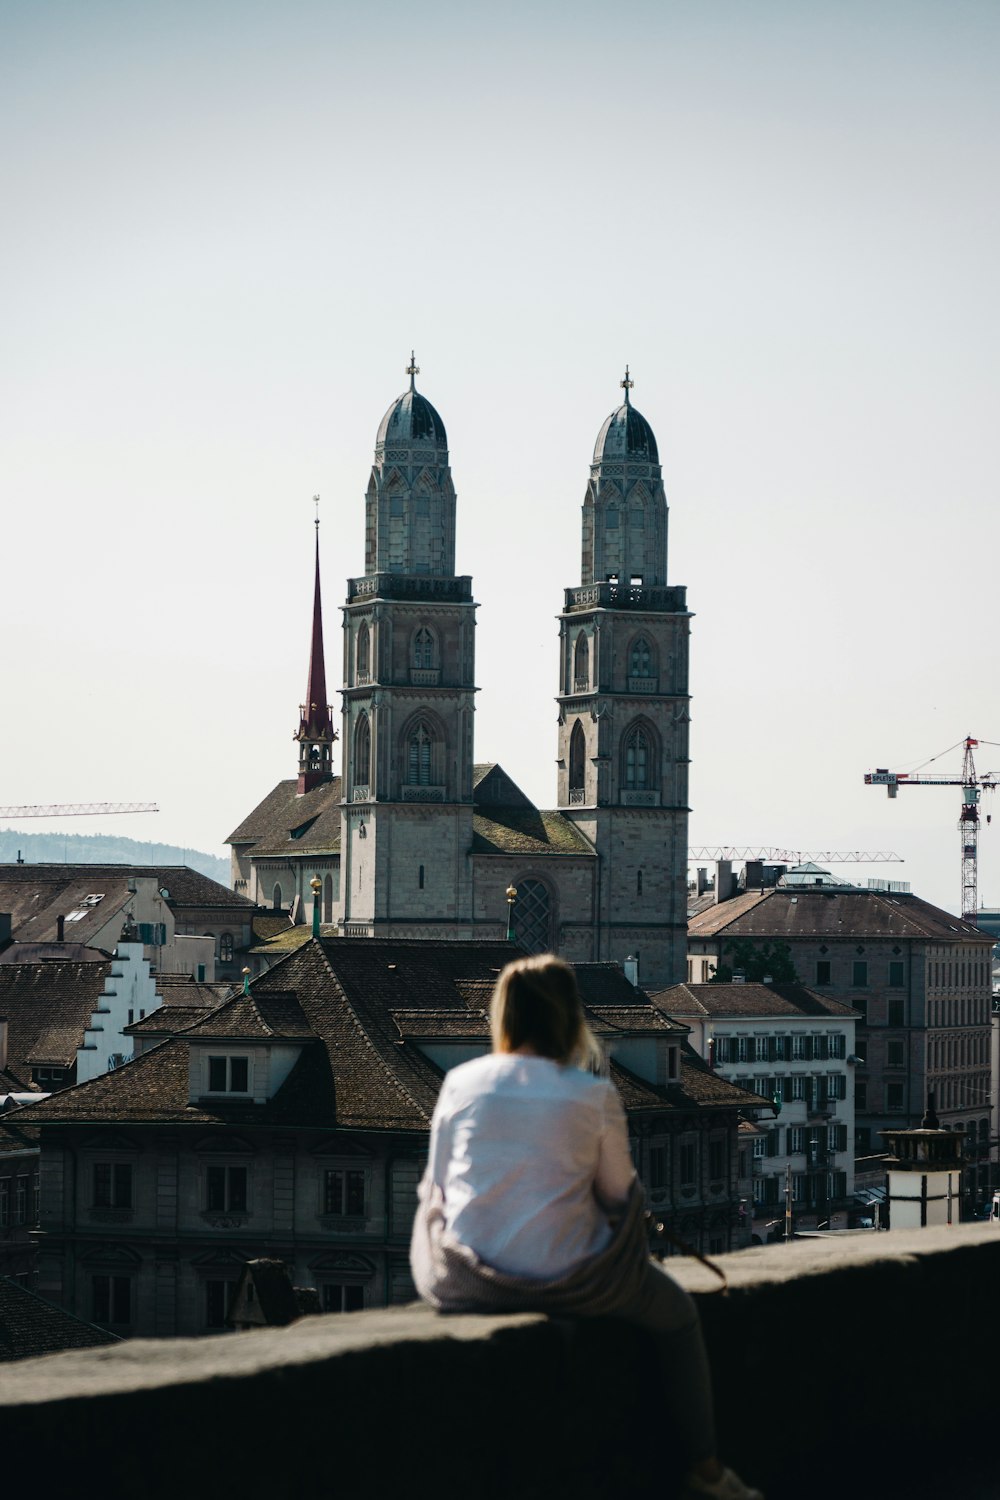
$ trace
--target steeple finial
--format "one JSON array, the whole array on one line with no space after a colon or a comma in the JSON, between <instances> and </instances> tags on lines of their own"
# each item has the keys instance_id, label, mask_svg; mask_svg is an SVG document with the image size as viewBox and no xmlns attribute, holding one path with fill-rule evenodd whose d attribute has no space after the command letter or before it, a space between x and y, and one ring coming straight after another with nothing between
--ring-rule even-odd
<instances>
[{"instance_id":1,"label":"steeple finial","mask_svg":"<svg viewBox=\"0 0 1000 1500\"><path fill-rule=\"evenodd\" d=\"M296 738L300 746L298 790L300 794L330 779L332 775L330 748L337 735L332 723L326 690L320 578L318 495L314 495L315 559L313 616L306 700L300 711L300 726Z\"/></svg>"},{"instance_id":2,"label":"steeple finial","mask_svg":"<svg viewBox=\"0 0 1000 1500\"><path fill-rule=\"evenodd\" d=\"M624 379L620 383L621 388L625 390L625 405L630 404L629 392L634 386L634 382L630 377L628 364L626 366Z\"/></svg>"},{"instance_id":3,"label":"steeple finial","mask_svg":"<svg viewBox=\"0 0 1000 1500\"><path fill-rule=\"evenodd\" d=\"M410 362L406 369L406 373L410 376L410 391L415 393L415 375L420 372L420 368L415 365L415 354L412 349Z\"/></svg>"}]
</instances>

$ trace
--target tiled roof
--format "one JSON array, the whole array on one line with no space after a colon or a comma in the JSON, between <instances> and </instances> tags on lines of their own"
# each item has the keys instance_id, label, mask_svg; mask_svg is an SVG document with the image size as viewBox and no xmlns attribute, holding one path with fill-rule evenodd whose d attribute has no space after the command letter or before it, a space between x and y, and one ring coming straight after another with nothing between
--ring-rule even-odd
<instances>
[{"instance_id":1,"label":"tiled roof","mask_svg":"<svg viewBox=\"0 0 1000 1500\"><path fill-rule=\"evenodd\" d=\"M330 782L324 783L301 795L297 793L297 780L281 781L228 838L227 843L253 846L254 855L337 851L340 847L340 825L341 779L335 776Z\"/></svg>"},{"instance_id":2,"label":"tiled roof","mask_svg":"<svg viewBox=\"0 0 1000 1500\"><path fill-rule=\"evenodd\" d=\"M672 1016L685 1018L722 1017L758 1017L852 1019L860 1014L851 1007L827 994L793 984L750 983L690 983L673 986L652 996L653 1003Z\"/></svg>"},{"instance_id":3,"label":"tiled roof","mask_svg":"<svg viewBox=\"0 0 1000 1500\"><path fill-rule=\"evenodd\" d=\"M0 965L0 1016L8 1020L8 1057L6 1069L0 1075L0 1091L22 1091L30 1087L32 1066L70 1067L76 1060L76 1049L83 1043L84 1032L104 990L104 980L113 967L110 960L93 963L50 963Z\"/></svg>"},{"instance_id":4,"label":"tiled roof","mask_svg":"<svg viewBox=\"0 0 1000 1500\"><path fill-rule=\"evenodd\" d=\"M490 1039L489 1018L484 1010L457 1011L453 1010L401 1010L392 1010L391 1015L403 1039L466 1038L478 1041Z\"/></svg>"},{"instance_id":5,"label":"tiled roof","mask_svg":"<svg viewBox=\"0 0 1000 1500\"><path fill-rule=\"evenodd\" d=\"M13 1361L61 1351L111 1344L120 1341L116 1335L77 1318L6 1277L0 1277L0 1361Z\"/></svg>"},{"instance_id":6,"label":"tiled roof","mask_svg":"<svg viewBox=\"0 0 1000 1500\"><path fill-rule=\"evenodd\" d=\"M423 1132L428 1127L442 1076L412 1039L431 1029L439 1036L487 1038L484 1001L502 967L519 951L506 943L449 942L325 938L306 944L253 981L249 997L241 993L181 1035L162 1043L115 1071L29 1107L27 1122L90 1120L291 1124ZM188 1103L188 1049L197 1038L238 1036L261 1040L269 1036L318 1037L319 1045L305 1046L288 1079L265 1106L223 1099ZM753 1103L753 1098L712 1075L698 1061L685 1058L682 1084L664 1092L633 1079L626 1084L635 1108L736 1107ZM631 1005L604 1007L637 1030L649 1027L652 1011L644 996L628 985ZM654 1011L653 1029L677 1029Z\"/></svg>"},{"instance_id":7,"label":"tiled roof","mask_svg":"<svg viewBox=\"0 0 1000 1500\"><path fill-rule=\"evenodd\" d=\"M94 925L103 926L116 905L124 907L130 896L129 879L154 879L158 890L167 889L170 907L219 907L253 912L255 903L191 867L174 865L83 864L0 865L0 910L12 911L14 935L27 939L43 937L41 914L51 912L44 925L55 935L55 915L66 915L89 894L103 894L103 900L79 922L66 927L66 935L83 942Z\"/></svg>"},{"instance_id":8,"label":"tiled roof","mask_svg":"<svg viewBox=\"0 0 1000 1500\"><path fill-rule=\"evenodd\" d=\"M773 888L741 894L692 918L688 925L690 938L714 937L805 938L895 938L953 942L976 940L986 943L993 939L978 928L910 894L831 888Z\"/></svg>"},{"instance_id":9,"label":"tiled roof","mask_svg":"<svg viewBox=\"0 0 1000 1500\"><path fill-rule=\"evenodd\" d=\"M489 815L477 810L473 818L473 854L568 854L594 856L594 850L585 837L565 815L558 811L542 811L529 807L516 807L492 806Z\"/></svg>"},{"instance_id":10,"label":"tiled roof","mask_svg":"<svg viewBox=\"0 0 1000 1500\"><path fill-rule=\"evenodd\" d=\"M206 1011L204 1006L191 1006L170 1003L162 1005L142 1019L124 1028L126 1035L138 1035L146 1039L172 1036L205 1019Z\"/></svg>"},{"instance_id":11,"label":"tiled roof","mask_svg":"<svg viewBox=\"0 0 1000 1500\"><path fill-rule=\"evenodd\" d=\"M304 1015L294 993L275 992L263 987L242 993L202 1018L187 1034L191 1040L199 1041L205 1038L315 1039L316 1033Z\"/></svg>"},{"instance_id":12,"label":"tiled roof","mask_svg":"<svg viewBox=\"0 0 1000 1500\"><path fill-rule=\"evenodd\" d=\"M252 930L255 937L261 940L267 941L289 930L292 925L288 914L268 915L258 915L253 918L252 925Z\"/></svg>"},{"instance_id":13,"label":"tiled roof","mask_svg":"<svg viewBox=\"0 0 1000 1500\"><path fill-rule=\"evenodd\" d=\"M689 1045L683 1044L681 1049L679 1082L664 1087L652 1084L612 1061L610 1071L627 1110L651 1110L675 1112L693 1109L739 1109L772 1107L772 1101L738 1088L710 1070Z\"/></svg>"},{"instance_id":14,"label":"tiled roof","mask_svg":"<svg viewBox=\"0 0 1000 1500\"><path fill-rule=\"evenodd\" d=\"M190 974L172 974L156 973L155 978L155 988L166 1006L181 1005L199 1007L203 1010L213 1008L230 997L234 988L233 981L219 981L211 983L197 981Z\"/></svg>"}]
</instances>

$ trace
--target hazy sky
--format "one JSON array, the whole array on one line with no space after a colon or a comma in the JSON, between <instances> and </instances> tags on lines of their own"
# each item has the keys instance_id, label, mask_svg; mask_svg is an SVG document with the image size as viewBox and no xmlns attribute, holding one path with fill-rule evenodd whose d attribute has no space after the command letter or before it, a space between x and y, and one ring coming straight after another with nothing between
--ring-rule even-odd
<instances>
[{"instance_id":1,"label":"hazy sky","mask_svg":"<svg viewBox=\"0 0 1000 1500\"><path fill-rule=\"evenodd\" d=\"M861 782L866 768L912 766L970 734L1000 742L994 683L1000 227L1000 7L995 0L724 0L409 5L205 0L0 0L2 290L4 780L0 803L155 798L160 816L107 821L105 830L214 849L279 778L292 775L311 609L312 493L320 492L330 688L339 686L343 579L363 571L363 500L377 427L415 346L422 389L445 419L459 500L458 563L479 599L477 759L498 759L539 803L555 801L557 623L563 588L580 581L580 511L594 440L630 362L636 403L657 433L670 508L670 582L687 584L692 610L692 843L786 843L797 848L895 848L907 861L880 871L953 908L959 897L958 791L906 791L894 802ZM1000 906L1000 821L982 837L981 900ZM982 747L979 768L1000 770L1000 748Z\"/></svg>"}]
</instances>

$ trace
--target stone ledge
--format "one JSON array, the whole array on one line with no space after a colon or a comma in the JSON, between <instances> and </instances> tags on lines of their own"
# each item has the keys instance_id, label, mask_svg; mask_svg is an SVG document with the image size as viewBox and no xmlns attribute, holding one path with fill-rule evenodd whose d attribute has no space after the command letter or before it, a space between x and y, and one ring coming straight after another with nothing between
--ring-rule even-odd
<instances>
[{"instance_id":1,"label":"stone ledge","mask_svg":"<svg viewBox=\"0 0 1000 1500\"><path fill-rule=\"evenodd\" d=\"M107 1500L160 1500L193 1490L218 1497L366 1495L437 1493L472 1500L613 1500L636 1492L670 1499L676 1477L669 1417L658 1404L649 1347L636 1331L615 1322L558 1323L536 1315L439 1317L420 1305L305 1320L289 1328L198 1340L137 1341L5 1365L0 1422L9 1449L45 1455L47 1472L67 1471L100 1440L100 1489ZM759 1248L719 1258L731 1282L728 1296L696 1261L673 1260L669 1267L699 1300L710 1349L726 1455L778 1500L904 1492L910 1500L991 1493L959 1478L955 1453L988 1451L993 1399L992 1331L1000 1295L1000 1235L988 1224L944 1230L864 1235ZM947 1484L935 1469L938 1454L948 1451Z\"/></svg>"}]
</instances>

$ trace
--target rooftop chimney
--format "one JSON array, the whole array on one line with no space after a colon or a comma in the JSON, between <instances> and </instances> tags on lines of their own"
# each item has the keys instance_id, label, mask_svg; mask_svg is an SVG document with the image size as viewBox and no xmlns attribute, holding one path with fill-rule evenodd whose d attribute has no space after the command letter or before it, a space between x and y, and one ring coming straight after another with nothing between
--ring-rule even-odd
<instances>
[{"instance_id":1,"label":"rooftop chimney","mask_svg":"<svg viewBox=\"0 0 1000 1500\"><path fill-rule=\"evenodd\" d=\"M638 987L638 958L630 954L624 961L623 966L625 977L633 987Z\"/></svg>"},{"instance_id":2,"label":"rooftop chimney","mask_svg":"<svg viewBox=\"0 0 1000 1500\"><path fill-rule=\"evenodd\" d=\"M733 896L733 883L732 862L728 860L717 860L715 868L714 904L718 904L728 900Z\"/></svg>"}]
</instances>

